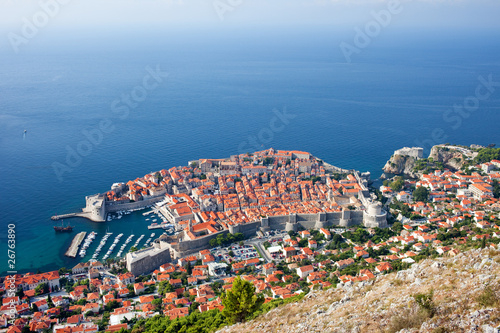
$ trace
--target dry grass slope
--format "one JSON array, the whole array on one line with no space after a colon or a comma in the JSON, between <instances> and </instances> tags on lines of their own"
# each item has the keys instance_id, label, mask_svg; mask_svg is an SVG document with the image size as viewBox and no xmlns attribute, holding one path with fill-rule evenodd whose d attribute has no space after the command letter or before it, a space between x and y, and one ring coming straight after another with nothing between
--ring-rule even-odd
<instances>
[{"instance_id":1,"label":"dry grass slope","mask_svg":"<svg viewBox=\"0 0 500 333\"><path fill-rule=\"evenodd\" d=\"M411 269L381 276L374 280L349 286L317 292L312 292L298 303L289 304L275 309L249 322L224 328L219 332L288 332L435 332L496 332L500 325L500 251L479 249L469 251L452 258L438 258L434 260L426 260L413 265Z\"/></svg>"}]
</instances>

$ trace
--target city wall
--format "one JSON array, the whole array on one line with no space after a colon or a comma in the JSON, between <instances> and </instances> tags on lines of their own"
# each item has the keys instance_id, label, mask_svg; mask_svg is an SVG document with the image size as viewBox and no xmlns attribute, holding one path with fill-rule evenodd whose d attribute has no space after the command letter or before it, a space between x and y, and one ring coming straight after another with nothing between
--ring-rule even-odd
<instances>
[{"instance_id":1,"label":"city wall","mask_svg":"<svg viewBox=\"0 0 500 333\"><path fill-rule=\"evenodd\" d=\"M149 198L149 199L126 203L118 203L107 201L105 203L105 208L106 212L104 213L110 213L120 211L132 210L137 209L143 208L147 206L149 206L164 199L165 195L160 195L160 196Z\"/></svg>"},{"instance_id":2,"label":"city wall","mask_svg":"<svg viewBox=\"0 0 500 333\"><path fill-rule=\"evenodd\" d=\"M145 256L139 260L136 258L132 268L137 272L141 271L145 272L149 271L151 267L157 267L171 260L171 257L176 259L199 252L199 251L210 247L209 242L220 234L225 236L230 232L234 234L239 232L244 234L246 238L254 236L260 230L264 231L273 230L299 231L301 229L317 229L325 227L338 226L350 227L357 225L364 225L368 227L386 227L386 212L378 210L374 207L367 212L360 210L355 211L345 210L341 212L337 212L310 214L294 214L279 216L271 216L262 218L258 221L228 227L230 230L225 230L212 234L203 236L193 240L182 241L183 234L176 236L165 236L156 241L161 249L168 248L170 252L167 259L163 254ZM127 256L127 265L129 265L129 257L129 253ZM150 251L155 252L151 248Z\"/></svg>"}]
</instances>

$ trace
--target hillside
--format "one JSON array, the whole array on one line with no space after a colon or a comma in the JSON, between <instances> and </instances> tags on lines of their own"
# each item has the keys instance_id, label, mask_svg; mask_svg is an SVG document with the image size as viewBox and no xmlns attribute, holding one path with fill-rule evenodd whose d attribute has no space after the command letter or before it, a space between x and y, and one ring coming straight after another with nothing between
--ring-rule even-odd
<instances>
[{"instance_id":1,"label":"hillside","mask_svg":"<svg viewBox=\"0 0 500 333\"><path fill-rule=\"evenodd\" d=\"M460 148L453 149L453 147L436 145L432 147L429 157L429 159L433 159L434 161L443 163L444 166L453 170L459 170L463 165L467 158L463 151L469 152L468 150L458 147Z\"/></svg>"},{"instance_id":2,"label":"hillside","mask_svg":"<svg viewBox=\"0 0 500 333\"><path fill-rule=\"evenodd\" d=\"M238 332L407 332L499 332L494 328L500 328L500 250L477 249L462 253L454 257L430 259L414 264L410 269L380 276L373 280L322 291L310 292L302 301L277 308L247 323L234 325L220 330L221 333ZM430 295L432 289L433 297L426 300L426 295ZM420 299L420 306L414 299ZM421 294L420 298L414 295Z\"/></svg>"}]
</instances>

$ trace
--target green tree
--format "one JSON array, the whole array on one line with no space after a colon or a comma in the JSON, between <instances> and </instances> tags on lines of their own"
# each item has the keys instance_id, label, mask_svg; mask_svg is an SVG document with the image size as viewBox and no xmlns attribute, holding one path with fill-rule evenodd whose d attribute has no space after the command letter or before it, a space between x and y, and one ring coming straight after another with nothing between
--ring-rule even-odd
<instances>
[{"instance_id":1,"label":"green tree","mask_svg":"<svg viewBox=\"0 0 500 333\"><path fill-rule=\"evenodd\" d=\"M160 298L156 298L158 299L154 299L151 303L154 307L155 312L156 311L160 311L162 307L162 299Z\"/></svg>"},{"instance_id":2,"label":"green tree","mask_svg":"<svg viewBox=\"0 0 500 333\"><path fill-rule=\"evenodd\" d=\"M188 261L188 263L186 265L186 271L188 275L191 275L192 273L192 266L190 261Z\"/></svg>"},{"instance_id":3,"label":"green tree","mask_svg":"<svg viewBox=\"0 0 500 333\"><path fill-rule=\"evenodd\" d=\"M50 293L47 298L47 303L49 308L53 308L54 306L54 304L50 295Z\"/></svg>"},{"instance_id":4,"label":"green tree","mask_svg":"<svg viewBox=\"0 0 500 333\"><path fill-rule=\"evenodd\" d=\"M16 296L18 296L21 300L24 296L24 291L22 287L16 292Z\"/></svg>"},{"instance_id":5,"label":"green tree","mask_svg":"<svg viewBox=\"0 0 500 333\"><path fill-rule=\"evenodd\" d=\"M173 292L174 290L173 286L167 281L165 280L159 283L159 286L158 291L160 295L165 295L165 293L169 292Z\"/></svg>"},{"instance_id":6,"label":"green tree","mask_svg":"<svg viewBox=\"0 0 500 333\"><path fill-rule=\"evenodd\" d=\"M419 201L426 202L428 199L429 192L427 188L422 186L419 186L413 193L413 194L415 201Z\"/></svg>"},{"instance_id":7,"label":"green tree","mask_svg":"<svg viewBox=\"0 0 500 333\"><path fill-rule=\"evenodd\" d=\"M395 178L394 181L389 184L389 185L393 191L398 191L402 189L404 185L404 181L403 178L398 176L398 177Z\"/></svg>"},{"instance_id":8,"label":"green tree","mask_svg":"<svg viewBox=\"0 0 500 333\"><path fill-rule=\"evenodd\" d=\"M302 239L298 242L299 247L303 248L308 246L308 239L306 238Z\"/></svg>"},{"instance_id":9,"label":"green tree","mask_svg":"<svg viewBox=\"0 0 500 333\"><path fill-rule=\"evenodd\" d=\"M392 225L392 229L396 234L400 234L401 230L402 232L403 226L401 222L396 222Z\"/></svg>"},{"instance_id":10,"label":"green tree","mask_svg":"<svg viewBox=\"0 0 500 333\"><path fill-rule=\"evenodd\" d=\"M493 179L493 192L494 198L500 198L500 185L499 181L495 179L494 181Z\"/></svg>"},{"instance_id":11,"label":"green tree","mask_svg":"<svg viewBox=\"0 0 500 333\"><path fill-rule=\"evenodd\" d=\"M260 308L264 301L264 296L255 294L255 288L253 284L242 279L238 275L233 282L232 288L225 293L222 297L222 303L224 306L223 314L230 323L243 322L256 311Z\"/></svg>"},{"instance_id":12,"label":"green tree","mask_svg":"<svg viewBox=\"0 0 500 333\"><path fill-rule=\"evenodd\" d=\"M112 311L113 309L118 308L121 306L121 305L122 304L115 300L112 300L106 304L104 308L106 312ZM103 317L104 319L104 316Z\"/></svg>"},{"instance_id":13,"label":"green tree","mask_svg":"<svg viewBox=\"0 0 500 333\"><path fill-rule=\"evenodd\" d=\"M274 158L270 157L266 157L265 159L264 157L263 164L264 165L269 165L274 163Z\"/></svg>"},{"instance_id":14,"label":"green tree","mask_svg":"<svg viewBox=\"0 0 500 333\"><path fill-rule=\"evenodd\" d=\"M217 240L214 238L212 238L209 242L210 247L216 247L217 245Z\"/></svg>"},{"instance_id":15,"label":"green tree","mask_svg":"<svg viewBox=\"0 0 500 333\"><path fill-rule=\"evenodd\" d=\"M58 273L59 271L59 275L63 275L67 273L68 273L72 272L65 267L61 267L60 269L59 267Z\"/></svg>"},{"instance_id":16,"label":"green tree","mask_svg":"<svg viewBox=\"0 0 500 333\"><path fill-rule=\"evenodd\" d=\"M42 294L49 293L50 289L48 284L46 283L41 283L43 284L39 284L35 289L35 294L38 295Z\"/></svg>"}]
</instances>

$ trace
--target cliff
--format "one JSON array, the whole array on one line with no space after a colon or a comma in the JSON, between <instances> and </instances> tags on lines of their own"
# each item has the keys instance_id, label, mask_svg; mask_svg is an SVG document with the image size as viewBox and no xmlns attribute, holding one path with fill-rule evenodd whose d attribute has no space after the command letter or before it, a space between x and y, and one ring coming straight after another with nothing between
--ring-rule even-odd
<instances>
[{"instance_id":1,"label":"cliff","mask_svg":"<svg viewBox=\"0 0 500 333\"><path fill-rule=\"evenodd\" d=\"M413 170L415 166L416 158L411 156L396 155L392 155L388 162L387 162L383 168L384 173L394 174L399 175L403 174L407 175L411 177L415 177Z\"/></svg>"},{"instance_id":2,"label":"cliff","mask_svg":"<svg viewBox=\"0 0 500 333\"><path fill-rule=\"evenodd\" d=\"M443 163L444 166L455 170L459 170L464 163L465 159L462 152L458 150L451 147L441 146L433 146L430 153L429 160L431 157L434 161Z\"/></svg>"},{"instance_id":3,"label":"cliff","mask_svg":"<svg viewBox=\"0 0 500 333\"><path fill-rule=\"evenodd\" d=\"M379 276L375 279L324 291L312 291L300 301L279 307L249 322L226 327L219 332L223 333L236 332L241 333L250 332L381 332L497 332L500 327L500 250L477 249L461 253L454 257L429 259L413 264L410 269ZM420 300L418 295L425 295Z\"/></svg>"}]
</instances>

